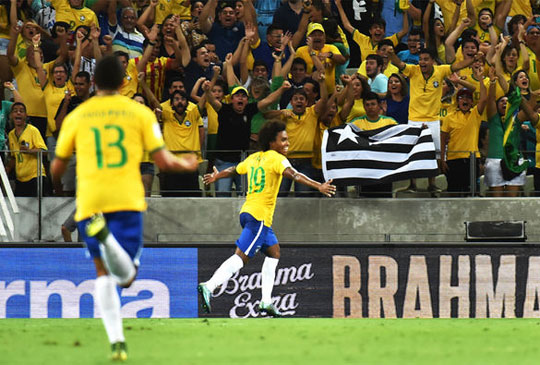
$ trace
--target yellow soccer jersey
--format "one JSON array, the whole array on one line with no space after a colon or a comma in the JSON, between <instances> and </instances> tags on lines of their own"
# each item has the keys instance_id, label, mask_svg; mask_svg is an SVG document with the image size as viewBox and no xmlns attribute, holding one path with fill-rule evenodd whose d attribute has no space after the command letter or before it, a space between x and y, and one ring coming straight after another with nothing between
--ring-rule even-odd
<instances>
[{"instance_id":1,"label":"yellow soccer jersey","mask_svg":"<svg viewBox=\"0 0 540 365\"><path fill-rule=\"evenodd\" d=\"M85 7L79 8L81 9L72 8L69 3L69 0L51 0L51 4L52 4L56 11L56 22L65 22L69 24L71 30L75 30L78 26L83 25L90 27L94 26L99 27L99 26L96 14L90 9Z\"/></svg>"},{"instance_id":2,"label":"yellow soccer jersey","mask_svg":"<svg viewBox=\"0 0 540 365\"><path fill-rule=\"evenodd\" d=\"M281 111L281 120L286 123L286 130L290 141L289 152L289 156L292 158L312 158L313 154L313 144L315 136L318 119L318 116L315 112L315 106L307 107L303 115L296 115L291 109L285 109Z\"/></svg>"},{"instance_id":3,"label":"yellow soccer jersey","mask_svg":"<svg viewBox=\"0 0 540 365\"><path fill-rule=\"evenodd\" d=\"M528 0L513 0L512 3L510 11L508 15L510 17L520 14L520 15L524 15L527 19L533 16L533 14L531 4L532 3Z\"/></svg>"},{"instance_id":4,"label":"yellow soccer jersey","mask_svg":"<svg viewBox=\"0 0 540 365\"><path fill-rule=\"evenodd\" d=\"M365 61L366 57L371 54L376 54L377 44L372 43L371 38L368 36L355 29L353 33L353 39L358 45L360 49L361 53L361 57L362 61ZM390 39L395 47L399 44L399 40L396 33L384 39Z\"/></svg>"},{"instance_id":5,"label":"yellow soccer jersey","mask_svg":"<svg viewBox=\"0 0 540 365\"><path fill-rule=\"evenodd\" d=\"M130 59L127 67L125 71L125 74L123 82L119 90L119 93L124 96L131 98L137 92L138 88L138 75L136 66L135 59Z\"/></svg>"},{"instance_id":6,"label":"yellow soccer jersey","mask_svg":"<svg viewBox=\"0 0 540 365\"><path fill-rule=\"evenodd\" d=\"M15 159L16 163L15 168L17 181L26 182L37 177L38 157L36 153L27 153L15 152L20 150L20 146L23 141L29 144L28 145L29 149L41 149L47 152L47 148L39 131L37 128L29 124L27 124L21 135L18 136L15 129L11 130L8 136L9 147L12 155ZM45 176L45 170L42 163L41 169L42 175Z\"/></svg>"},{"instance_id":7,"label":"yellow soccer jersey","mask_svg":"<svg viewBox=\"0 0 540 365\"><path fill-rule=\"evenodd\" d=\"M204 126L198 107L196 107L186 112L186 116L182 122L179 122L172 111L164 111L162 115L163 127L163 134L166 147L171 151L201 151L199 128ZM202 160L202 155L200 152L196 154L200 163Z\"/></svg>"},{"instance_id":8,"label":"yellow soccer jersey","mask_svg":"<svg viewBox=\"0 0 540 365\"><path fill-rule=\"evenodd\" d=\"M190 3L183 0L160 0L156 7L155 22L157 24L162 24L165 18L170 14L179 15L182 20L190 20L191 16L190 12L191 8ZM189 4L185 7L184 4Z\"/></svg>"},{"instance_id":9,"label":"yellow soccer jersey","mask_svg":"<svg viewBox=\"0 0 540 365\"><path fill-rule=\"evenodd\" d=\"M457 110L446 117L442 119L441 128L441 132L449 133L450 137L448 144L447 160L461 159L470 157L470 153L468 151L476 152L476 157L480 157L478 146L479 133L482 117L478 112L477 107L474 107L467 113Z\"/></svg>"},{"instance_id":10,"label":"yellow soccer jersey","mask_svg":"<svg viewBox=\"0 0 540 365\"><path fill-rule=\"evenodd\" d=\"M208 103L206 104L206 108L208 119L208 131L207 131L209 135L217 135L219 126L218 116L217 113L213 107Z\"/></svg>"},{"instance_id":11,"label":"yellow soccer jersey","mask_svg":"<svg viewBox=\"0 0 540 365\"><path fill-rule=\"evenodd\" d=\"M346 123L350 123L352 120L358 117L364 116L366 114L365 111L363 103L363 99L355 99L353 106L348 116L347 117Z\"/></svg>"},{"instance_id":12,"label":"yellow soccer jersey","mask_svg":"<svg viewBox=\"0 0 540 365\"><path fill-rule=\"evenodd\" d=\"M247 174L248 186L248 191L246 201L243 206L240 213L246 212L250 214L256 219L264 222L264 225L270 227L272 224L276 201L284 170L291 166L286 157L273 150L263 151L257 152L249 156L243 161L236 166L236 172L240 174Z\"/></svg>"},{"instance_id":13,"label":"yellow soccer jersey","mask_svg":"<svg viewBox=\"0 0 540 365\"><path fill-rule=\"evenodd\" d=\"M538 68L538 62L535 54L530 48L526 47L529 58L529 69L528 74L530 81L530 86L529 86L531 90L536 90L540 89L540 81L537 70ZM518 60L519 70L523 67L523 58L521 53ZM540 100L538 97L537 100Z\"/></svg>"},{"instance_id":14,"label":"yellow soccer jersey","mask_svg":"<svg viewBox=\"0 0 540 365\"><path fill-rule=\"evenodd\" d=\"M384 127L390 125L394 125L398 124L393 118L386 116L380 115L377 120L371 120L366 116L359 117L353 120L350 124L353 124L362 130L372 130Z\"/></svg>"},{"instance_id":15,"label":"yellow soccer jersey","mask_svg":"<svg viewBox=\"0 0 540 365\"><path fill-rule=\"evenodd\" d=\"M155 115L146 107L126 97L117 94L108 96L95 96L80 105L65 118L57 143L56 156L61 159L68 159L76 147L77 151L77 210L75 218L78 222L98 212L107 213L121 211L142 211L146 209L146 205L139 167L143 154L143 150L154 152L164 147L164 142Z\"/></svg>"},{"instance_id":16,"label":"yellow soccer jersey","mask_svg":"<svg viewBox=\"0 0 540 365\"><path fill-rule=\"evenodd\" d=\"M53 82L49 81L43 90L47 111L47 131L46 135L51 136L56 130L56 124L55 117L59 107L61 103L65 96L65 90L69 91L71 95L75 95L74 87L73 86L71 80L68 80L63 87L58 87L54 86Z\"/></svg>"},{"instance_id":17,"label":"yellow soccer jersey","mask_svg":"<svg viewBox=\"0 0 540 365\"><path fill-rule=\"evenodd\" d=\"M44 95L35 69L29 66L27 62L19 59L17 65L12 66L13 73L17 82L18 88L22 96L29 116L42 117L47 117L47 110ZM55 61L53 61L43 65L43 69L49 74Z\"/></svg>"},{"instance_id":18,"label":"yellow soccer jersey","mask_svg":"<svg viewBox=\"0 0 540 365\"><path fill-rule=\"evenodd\" d=\"M335 89L335 73L336 63L332 59L326 58L323 64L325 68L325 82L328 92L329 93L333 93ZM303 46L298 48L296 57L303 58L307 65L307 73L310 74L313 72L314 65L311 57L309 54L307 46ZM333 45L325 44L321 50L319 51L314 50L315 54L331 52L334 54L342 55L338 48Z\"/></svg>"},{"instance_id":19,"label":"yellow soccer jersey","mask_svg":"<svg viewBox=\"0 0 540 365\"><path fill-rule=\"evenodd\" d=\"M410 103L409 108L409 120L416 121L432 121L439 120L439 116L441 104L442 92L442 81L452 73L450 65L433 66L433 71L429 77L425 79L418 65L414 65L406 64L406 67L401 72L410 79L410 100L415 101Z\"/></svg>"}]
</instances>

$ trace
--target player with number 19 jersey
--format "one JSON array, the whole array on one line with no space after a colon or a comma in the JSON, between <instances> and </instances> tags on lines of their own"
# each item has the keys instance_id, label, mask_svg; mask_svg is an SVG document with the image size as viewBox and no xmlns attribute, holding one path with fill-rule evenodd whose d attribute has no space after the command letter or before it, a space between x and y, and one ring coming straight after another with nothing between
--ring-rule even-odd
<instances>
[{"instance_id":1,"label":"player with number 19 jersey","mask_svg":"<svg viewBox=\"0 0 540 365\"><path fill-rule=\"evenodd\" d=\"M254 153L236 166L236 172L240 174L247 174L248 180L248 195L240 213L249 213L256 219L264 222L264 226L271 227L277 198L284 170L291 165L285 156L273 150L266 150L268 151Z\"/></svg>"},{"instance_id":2,"label":"player with number 19 jersey","mask_svg":"<svg viewBox=\"0 0 540 365\"><path fill-rule=\"evenodd\" d=\"M92 97L82 104L65 118L57 144L56 156L61 159L69 159L73 153L75 145L80 146L77 150L77 208L75 219L80 221L100 212L105 213L123 211L144 211L146 207L139 166L145 150L152 153L164 147L164 142L155 116L150 109L124 96L117 94ZM103 184L102 181L110 181L110 184Z\"/></svg>"}]
</instances>

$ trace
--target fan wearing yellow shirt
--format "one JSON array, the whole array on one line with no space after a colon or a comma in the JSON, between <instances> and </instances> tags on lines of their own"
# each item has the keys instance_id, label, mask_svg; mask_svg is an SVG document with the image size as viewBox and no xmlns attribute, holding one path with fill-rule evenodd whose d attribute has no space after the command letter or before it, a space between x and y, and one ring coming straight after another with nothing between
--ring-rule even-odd
<instances>
[{"instance_id":1,"label":"fan wearing yellow shirt","mask_svg":"<svg viewBox=\"0 0 540 365\"><path fill-rule=\"evenodd\" d=\"M451 74L471 65L475 60L483 57L483 52L478 52L474 58L467 59L448 65L436 66L435 63L436 56L431 49L422 49L420 53L418 65L412 65L403 63L392 50L390 53L390 60L410 80L410 86L409 125L426 125L431 131L435 146L438 155L440 155L440 117L441 101L443 89L442 84L443 80ZM428 190L432 192L441 192L435 185L435 179L430 177Z\"/></svg>"},{"instance_id":2,"label":"fan wearing yellow shirt","mask_svg":"<svg viewBox=\"0 0 540 365\"><path fill-rule=\"evenodd\" d=\"M90 27L99 27L97 16L91 9L84 7L84 0L51 0L52 5L56 11L56 21L68 23L70 26L71 30L75 30L78 26L83 25Z\"/></svg>"},{"instance_id":3,"label":"fan wearing yellow shirt","mask_svg":"<svg viewBox=\"0 0 540 365\"><path fill-rule=\"evenodd\" d=\"M281 316L281 312L272 302L272 291L275 279L276 270L280 257L280 247L276 236L271 228L280 183L283 177L293 180L317 190L329 198L335 194L336 188L330 180L324 183L317 182L295 170L285 156L288 152L289 143L285 125L279 121L268 121L261 128L259 134L259 143L262 150L251 155L239 164L220 171L214 167L214 173L204 175L204 183L210 184L222 178L236 174L247 175L248 181L248 191L246 200L240 212L240 222L243 229L241 234L236 243L237 247L234 254L222 263L209 280L198 285L202 307L207 313L211 312L210 299L213 291L219 286L227 282L231 276L238 272L259 250L266 255L261 272L262 296L259 307L260 313L275 317Z\"/></svg>"},{"instance_id":4,"label":"fan wearing yellow shirt","mask_svg":"<svg viewBox=\"0 0 540 365\"><path fill-rule=\"evenodd\" d=\"M291 100L292 109L275 110L267 111L264 115L266 119L280 118L286 125L286 131L288 136L290 136L290 147L288 151L291 155L290 162L295 169L307 176L314 178L318 175L312 164L314 142L316 137L318 123L318 119L325 107L327 100L326 88L324 86L324 78L319 71L315 76L318 80L320 89L320 98L315 104L309 107L306 93L303 89L298 89L294 90ZM295 182L294 187L295 195L299 197L306 197L313 196L313 190ZM292 185L293 180L285 179L282 183L280 189L280 195L284 196L288 195Z\"/></svg>"},{"instance_id":5,"label":"fan wearing yellow shirt","mask_svg":"<svg viewBox=\"0 0 540 365\"><path fill-rule=\"evenodd\" d=\"M51 73L53 65L63 64L67 57L66 33L58 33L60 48L59 56L53 61L43 64L43 52L40 45L41 35L37 33L32 39L33 47L29 49L24 59L20 59L15 55L16 41L21 30L20 26L16 25L11 27L10 36L10 41L8 45L7 56L18 86L20 92L26 106L29 123L35 126L40 132L44 140L46 140L47 120L47 111L44 94L42 88L45 85L41 84L37 73L38 67L35 60L38 60L41 66L49 76Z\"/></svg>"},{"instance_id":6,"label":"fan wearing yellow shirt","mask_svg":"<svg viewBox=\"0 0 540 365\"><path fill-rule=\"evenodd\" d=\"M409 30L409 23L408 14L405 10L403 13L403 23L402 28L399 32L388 37L385 37L386 27L386 21L381 18L377 18L372 21L369 30L370 35L368 36L362 33L357 29L352 26L344 10L340 0L334 0L342 22L345 29L352 35L353 39L358 45L360 49L362 62L364 61L368 55L375 54L378 43L384 39L390 39L394 47L398 45L401 39L406 35Z\"/></svg>"},{"instance_id":7,"label":"fan wearing yellow shirt","mask_svg":"<svg viewBox=\"0 0 540 365\"><path fill-rule=\"evenodd\" d=\"M170 98L172 108L172 112L164 110L162 114L163 132L166 147L178 156L186 154L177 151L194 151L193 155L201 162L202 161L201 146L203 145L205 137L203 122L199 110L204 108L206 97L201 98L199 105L189 110L187 109L188 101L188 97L186 93L181 91L174 91ZM160 179L163 179L163 187L162 196L171 197L201 197L201 192L199 186L199 180L197 171L193 172L177 173L162 173Z\"/></svg>"},{"instance_id":8,"label":"fan wearing yellow shirt","mask_svg":"<svg viewBox=\"0 0 540 365\"><path fill-rule=\"evenodd\" d=\"M441 159L441 168L447 177L448 187L447 191L459 194L470 194L472 190L471 179L471 153L475 153L476 157L480 157L478 146L479 134L482 117L487 101L487 91L482 79L479 84L480 90L480 98L477 106L474 106L473 99L473 92L467 89L460 89L457 94L457 110L446 117L442 119L441 134L442 138ZM478 160L475 160L476 164L475 169L476 177L479 170Z\"/></svg>"},{"instance_id":9,"label":"fan wearing yellow shirt","mask_svg":"<svg viewBox=\"0 0 540 365\"><path fill-rule=\"evenodd\" d=\"M324 29L322 25L318 23L311 23L308 25L306 46L299 47L297 51L296 57L302 58L307 63L307 73L310 74L315 71L315 67L319 70L324 69L326 80L326 88L329 93L333 93L335 89L335 73L336 65L344 64L347 60L335 45L325 44L326 39Z\"/></svg>"},{"instance_id":10,"label":"fan wearing yellow shirt","mask_svg":"<svg viewBox=\"0 0 540 365\"><path fill-rule=\"evenodd\" d=\"M9 162L6 169L8 173L14 169L16 174L15 189L15 196L37 197L38 188L38 152L48 150L37 128L27 123L26 106L20 102L14 102L11 107L10 118L14 124L14 129L10 131L8 137L9 147L12 157ZM45 170L43 164L40 165L41 175L45 178ZM46 187L47 179L43 178L43 186L42 191L47 191Z\"/></svg>"},{"instance_id":11,"label":"fan wearing yellow shirt","mask_svg":"<svg viewBox=\"0 0 540 365\"><path fill-rule=\"evenodd\" d=\"M123 330L117 286L129 287L134 280L138 269L142 243L142 212L146 209L146 205L139 167L144 151L150 151L151 156L162 171L196 171L198 163L195 158L188 156L179 159L164 148L164 142L155 115L148 108L118 93L123 80L123 69L116 56L106 56L97 63L94 78L98 94L79 106L64 119L58 140L56 157L51 166L55 186L61 190L61 179L75 148L77 152L77 208L75 217L81 234L93 259L96 268L95 297L96 304L100 311L111 346L113 360L127 360L127 352Z\"/></svg>"}]
</instances>

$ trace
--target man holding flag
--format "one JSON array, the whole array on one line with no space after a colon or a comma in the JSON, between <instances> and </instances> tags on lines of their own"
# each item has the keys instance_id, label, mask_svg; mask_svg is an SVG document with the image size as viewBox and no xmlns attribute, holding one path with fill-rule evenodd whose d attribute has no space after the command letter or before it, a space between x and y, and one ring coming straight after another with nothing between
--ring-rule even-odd
<instances>
[{"instance_id":1,"label":"man holding flag","mask_svg":"<svg viewBox=\"0 0 540 365\"><path fill-rule=\"evenodd\" d=\"M521 90L517 87L511 87L507 95L495 100L497 78L492 71L490 77L490 85L488 95L487 111L489 130L489 139L488 154L485 166L485 182L490 191L490 195L498 197L506 196L517 197L521 188L525 183L525 174L529 165L528 161L524 161L519 151L520 131L522 122L529 120L534 127L538 123L539 115L532 109L535 102L534 98L528 101L526 96L521 94Z\"/></svg>"}]
</instances>

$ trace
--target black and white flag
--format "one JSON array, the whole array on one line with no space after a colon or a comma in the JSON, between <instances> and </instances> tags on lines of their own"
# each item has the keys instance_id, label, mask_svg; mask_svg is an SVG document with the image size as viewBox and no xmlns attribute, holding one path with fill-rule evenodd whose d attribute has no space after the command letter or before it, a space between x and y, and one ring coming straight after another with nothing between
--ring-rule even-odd
<instances>
[{"instance_id":1,"label":"black and white flag","mask_svg":"<svg viewBox=\"0 0 540 365\"><path fill-rule=\"evenodd\" d=\"M354 125L349 124L333 128L324 132L322 144L322 167L325 180L333 179L337 185L366 185L415 178L436 176L438 172L435 149L431 133L429 128L414 127L407 125L392 125L369 131L362 131Z\"/></svg>"}]
</instances>

